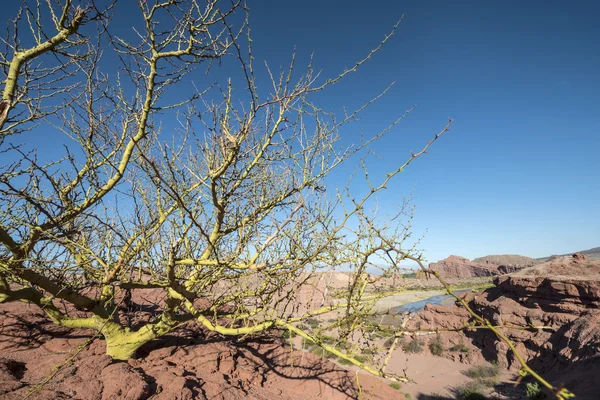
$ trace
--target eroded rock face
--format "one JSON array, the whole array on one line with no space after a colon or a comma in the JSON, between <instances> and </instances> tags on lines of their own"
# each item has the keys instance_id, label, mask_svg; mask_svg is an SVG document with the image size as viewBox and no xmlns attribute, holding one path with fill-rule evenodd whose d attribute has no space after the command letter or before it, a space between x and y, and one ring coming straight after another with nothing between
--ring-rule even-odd
<instances>
[{"instance_id":1,"label":"eroded rock face","mask_svg":"<svg viewBox=\"0 0 600 400\"><path fill-rule=\"evenodd\" d=\"M463 257L452 255L445 259L429 265L429 268L439 272L445 278L463 278L476 277L495 276L515 272L527 267L531 267L535 265L536 261L527 257L513 255L497 256L489 256L476 259L472 261Z\"/></svg>"},{"instance_id":2,"label":"eroded rock face","mask_svg":"<svg viewBox=\"0 0 600 400\"><path fill-rule=\"evenodd\" d=\"M102 400L116 399L139 400L146 399L151 394L149 382L148 383L143 374L136 370L128 364L124 363L117 363L108 366L103 369L100 376L103 384Z\"/></svg>"},{"instance_id":3,"label":"eroded rock face","mask_svg":"<svg viewBox=\"0 0 600 400\"><path fill-rule=\"evenodd\" d=\"M600 375L600 261L590 261L585 257L575 256L558 257L545 263L493 279L497 286L467 300L470 307L495 325L501 326L540 327L536 329L525 330L502 328L502 332L516 344L516 348L533 368L558 384L563 383L581 398L585 398L588 393L600 393L600 380L585 381L581 376L592 376L590 371L595 371L596 377ZM459 356L458 352L447 351L445 356L469 363L476 363L485 360L498 362L509 369L520 369L520 364L506 343L499 340L490 330L478 329L459 333L443 333L442 337L447 349L458 343L464 344L469 357ZM412 328L431 329L455 329L464 327L471 317L464 308L456 306L433 306L429 305L411 322Z\"/></svg>"},{"instance_id":4,"label":"eroded rock face","mask_svg":"<svg viewBox=\"0 0 600 400\"><path fill-rule=\"evenodd\" d=\"M445 278L460 278L471 277L490 276L494 275L491 269L479 264L473 262L466 258L458 256L452 255L445 259L429 265L430 269L437 271Z\"/></svg>"},{"instance_id":5,"label":"eroded rock face","mask_svg":"<svg viewBox=\"0 0 600 400\"><path fill-rule=\"evenodd\" d=\"M489 255L474 259L473 262L481 264L493 264L510 266L514 266L527 267L537 265L543 262L529 257L518 255Z\"/></svg>"},{"instance_id":6,"label":"eroded rock face","mask_svg":"<svg viewBox=\"0 0 600 400\"><path fill-rule=\"evenodd\" d=\"M20 379L23 377L25 369L25 364L14 360L2 357L0 360L0 395L4 393L12 391L17 389L21 387Z\"/></svg>"},{"instance_id":7,"label":"eroded rock face","mask_svg":"<svg viewBox=\"0 0 600 400\"><path fill-rule=\"evenodd\" d=\"M578 253L573 254L572 257L577 260L586 260L589 258L583 254L578 252Z\"/></svg>"}]
</instances>

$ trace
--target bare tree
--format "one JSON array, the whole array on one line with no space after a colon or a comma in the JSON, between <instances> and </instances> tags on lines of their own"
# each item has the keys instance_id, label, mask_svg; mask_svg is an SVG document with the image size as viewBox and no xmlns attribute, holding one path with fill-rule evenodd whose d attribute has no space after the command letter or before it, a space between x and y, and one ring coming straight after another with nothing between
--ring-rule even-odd
<instances>
[{"instance_id":1,"label":"bare tree","mask_svg":"<svg viewBox=\"0 0 600 400\"><path fill-rule=\"evenodd\" d=\"M245 5L237 1L222 10L216 0L138 0L141 22L135 42L113 34L109 18L116 4L100 8L92 2L27 0L12 22L0 58L3 94L0 104L0 150L5 163L0 170L0 302L25 301L38 305L54 323L71 328L94 328L105 338L108 356L128 360L140 346L192 321L222 335L247 335L275 328L290 330L373 374L401 380L407 378L387 374L385 368L399 337L410 332L394 327L395 339L376 364L355 358L357 331L368 340L368 332L383 329L369 321L373 303L388 292L375 295L367 290L381 278L368 272L377 267L385 277L397 276L402 260L413 259L428 273L411 237L411 207L405 202L384 224L372 207L375 196L448 130L451 120L417 152L386 172L372 178L363 162L371 146L404 119L409 110L391 120L388 127L347 148L340 145L340 132L365 109L377 101L389 88L354 111L336 117L316 104L312 96L355 72L391 38L399 23L362 60L332 79L321 79L310 62L299 76L294 54L288 67L276 73L266 66L270 82L269 90L260 90L255 74ZM190 74L204 66L209 71L221 62L236 62L242 69L242 85L234 79L190 91ZM358 161L364 192L358 196L347 186L339 190L327 187L326 176L353 158ZM162 292L159 312L130 326L131 309L122 309L132 301L131 290ZM46 151L27 140L30 129L63 134L66 144L62 155ZM325 286L315 291L326 270L349 270L348 286L339 300ZM326 313L334 317L324 330L336 329L336 343L326 343L319 331L306 330L298 323ZM106 58L120 63L121 72L105 72L100 68ZM183 93L176 101L165 93ZM490 323L473 313L481 325Z\"/></svg>"}]
</instances>

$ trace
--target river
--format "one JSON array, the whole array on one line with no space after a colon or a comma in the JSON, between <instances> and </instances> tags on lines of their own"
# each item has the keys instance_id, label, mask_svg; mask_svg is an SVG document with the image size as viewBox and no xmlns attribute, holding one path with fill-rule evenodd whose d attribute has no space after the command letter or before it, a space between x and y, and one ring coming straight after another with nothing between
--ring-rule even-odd
<instances>
[{"instance_id":1,"label":"river","mask_svg":"<svg viewBox=\"0 0 600 400\"><path fill-rule=\"evenodd\" d=\"M453 296L445 294L446 295L438 295L434 296L418 301L406 304L393 308L394 313L401 314L406 312L413 313L423 310L426 304L443 305L450 305L454 303L455 299ZM471 288L466 290L460 290L454 292L458 295L471 292Z\"/></svg>"}]
</instances>

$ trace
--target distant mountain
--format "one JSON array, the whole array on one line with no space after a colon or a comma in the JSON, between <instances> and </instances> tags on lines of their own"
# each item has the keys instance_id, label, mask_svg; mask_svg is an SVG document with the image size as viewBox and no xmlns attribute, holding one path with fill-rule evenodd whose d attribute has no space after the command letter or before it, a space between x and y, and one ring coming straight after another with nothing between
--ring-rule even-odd
<instances>
[{"instance_id":1,"label":"distant mountain","mask_svg":"<svg viewBox=\"0 0 600 400\"><path fill-rule=\"evenodd\" d=\"M596 247L587 250L579 251L566 254L561 254L556 256L567 256L576 253L581 253L587 256L589 259L594 260L600 260L600 247ZM545 261L549 260L552 256L553 255L545 257L539 258L536 260Z\"/></svg>"}]
</instances>

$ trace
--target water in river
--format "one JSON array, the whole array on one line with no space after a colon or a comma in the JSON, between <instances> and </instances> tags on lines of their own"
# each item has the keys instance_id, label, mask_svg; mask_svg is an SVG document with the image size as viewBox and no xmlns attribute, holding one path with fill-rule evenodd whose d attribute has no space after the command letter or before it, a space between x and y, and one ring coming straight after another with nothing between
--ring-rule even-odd
<instances>
[{"instance_id":1,"label":"water in river","mask_svg":"<svg viewBox=\"0 0 600 400\"><path fill-rule=\"evenodd\" d=\"M449 295L438 295L440 296L435 296L419 301L407 304L394 308L395 313L401 313L407 312L412 313L422 311L426 304L443 305L450 305L454 303L454 297ZM465 293L472 292L469 288L468 290L461 290L453 292L459 295Z\"/></svg>"}]
</instances>

